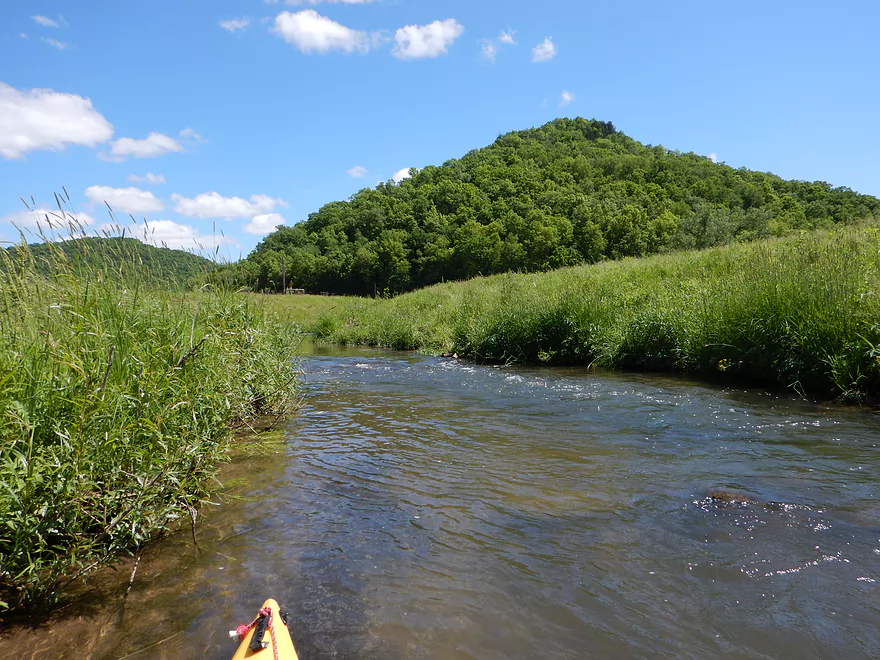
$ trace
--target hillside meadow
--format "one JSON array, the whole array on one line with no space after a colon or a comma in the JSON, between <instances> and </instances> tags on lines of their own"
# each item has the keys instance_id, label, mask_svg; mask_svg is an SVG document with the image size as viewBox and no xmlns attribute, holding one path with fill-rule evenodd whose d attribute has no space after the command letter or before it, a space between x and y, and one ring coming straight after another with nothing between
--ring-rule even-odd
<instances>
[{"instance_id":1,"label":"hillside meadow","mask_svg":"<svg viewBox=\"0 0 880 660\"><path fill-rule=\"evenodd\" d=\"M880 227L874 223L716 248L595 264L536 274L506 274L438 285L388 299L350 298L319 317L311 327L320 341L452 353L481 362L586 365L613 369L680 372L747 383L770 383L816 397L860 400L880 393Z\"/></svg>"},{"instance_id":2,"label":"hillside meadow","mask_svg":"<svg viewBox=\"0 0 880 660\"><path fill-rule=\"evenodd\" d=\"M322 315L331 312L346 301L351 297L312 295L308 294L300 295L288 295L254 294L248 293L243 295L254 303L272 311L283 321L295 324L304 328L308 328Z\"/></svg>"}]
</instances>

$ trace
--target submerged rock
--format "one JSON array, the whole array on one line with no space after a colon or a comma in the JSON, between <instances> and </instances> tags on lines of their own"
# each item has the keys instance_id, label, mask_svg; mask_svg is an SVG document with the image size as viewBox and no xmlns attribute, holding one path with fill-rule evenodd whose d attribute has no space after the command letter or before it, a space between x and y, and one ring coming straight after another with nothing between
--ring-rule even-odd
<instances>
[{"instance_id":1,"label":"submerged rock","mask_svg":"<svg viewBox=\"0 0 880 660\"><path fill-rule=\"evenodd\" d=\"M707 501L710 503L720 505L739 505L758 504L757 498L741 492L718 489L714 489L709 491L702 501Z\"/></svg>"},{"instance_id":2,"label":"submerged rock","mask_svg":"<svg viewBox=\"0 0 880 660\"><path fill-rule=\"evenodd\" d=\"M809 509L809 507L800 507L779 502L765 501L761 501L756 497L742 492L723 489L712 489L701 499L694 502L702 508L721 508L736 507L743 508L753 506L761 507L771 511L787 510L791 508L804 508Z\"/></svg>"}]
</instances>

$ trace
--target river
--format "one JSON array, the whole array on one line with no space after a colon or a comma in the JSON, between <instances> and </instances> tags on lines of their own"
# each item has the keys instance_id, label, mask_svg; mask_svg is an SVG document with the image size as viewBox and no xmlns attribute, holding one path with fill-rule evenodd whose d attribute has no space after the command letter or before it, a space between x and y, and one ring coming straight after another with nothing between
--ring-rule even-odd
<instances>
[{"instance_id":1,"label":"river","mask_svg":"<svg viewBox=\"0 0 880 660\"><path fill-rule=\"evenodd\" d=\"M302 659L699 658L879 658L880 649L880 501L878 497L880 415L801 401L786 393L720 388L674 377L590 372L581 368L492 367L408 353L319 348L303 363L304 403L272 453L239 461L231 472L232 493L202 516L195 550L188 529L157 544L145 555L123 612L109 608L120 596L100 591L49 626L5 640L25 657L229 658L235 649L226 632L249 619L266 596L273 596L291 611L291 630ZM746 493L756 501L747 504L705 499L713 488ZM130 561L119 569L127 582Z\"/></svg>"}]
</instances>

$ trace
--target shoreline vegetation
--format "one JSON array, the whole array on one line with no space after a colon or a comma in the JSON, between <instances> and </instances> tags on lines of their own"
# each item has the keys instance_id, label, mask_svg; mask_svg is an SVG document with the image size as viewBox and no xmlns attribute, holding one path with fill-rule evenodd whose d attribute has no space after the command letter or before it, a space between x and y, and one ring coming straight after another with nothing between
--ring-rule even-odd
<instances>
[{"instance_id":1,"label":"shoreline vegetation","mask_svg":"<svg viewBox=\"0 0 880 660\"><path fill-rule=\"evenodd\" d=\"M293 411L299 389L294 355L300 334L298 326L282 322L265 306L231 293L207 287L196 294L172 291L162 273L147 273L138 260L140 251L127 241L86 242L49 240L35 252L23 241L18 247L0 251L0 410L0 611L33 610L59 603L67 587L174 526L195 524L198 507L212 492L211 478L224 458L234 429ZM55 220L77 234L75 218L62 209ZM91 252L77 259L76 246Z\"/></svg>"},{"instance_id":2,"label":"shoreline vegetation","mask_svg":"<svg viewBox=\"0 0 880 660\"><path fill-rule=\"evenodd\" d=\"M438 353L447 352L480 362L592 366L620 370L676 372L743 384L773 384L813 397L864 402L880 395L880 224L866 223L748 243L562 269L546 273L504 274L439 285L387 299L345 298L314 321L311 328L319 341Z\"/></svg>"}]
</instances>

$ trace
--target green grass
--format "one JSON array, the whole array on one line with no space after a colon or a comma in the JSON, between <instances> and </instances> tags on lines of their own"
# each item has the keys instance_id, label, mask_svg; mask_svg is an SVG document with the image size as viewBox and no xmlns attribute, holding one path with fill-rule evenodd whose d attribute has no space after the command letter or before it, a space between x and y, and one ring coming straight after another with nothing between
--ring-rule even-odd
<instances>
[{"instance_id":1,"label":"green grass","mask_svg":"<svg viewBox=\"0 0 880 660\"><path fill-rule=\"evenodd\" d=\"M0 278L0 608L32 607L56 602L68 584L183 520L187 522L207 495L209 479L224 456L234 426L291 410L298 388L292 354L298 345L296 326L282 323L268 310L235 294L204 290L197 298L168 292L114 270L71 268L69 256L56 247L41 257L52 262L52 277L38 275L30 250L23 244L19 250L0 253L5 261Z\"/></svg>"},{"instance_id":2,"label":"green grass","mask_svg":"<svg viewBox=\"0 0 880 660\"><path fill-rule=\"evenodd\" d=\"M283 295L277 294L273 295L245 293L243 295L274 311L281 319L298 325L308 331L314 321L322 315L332 310L350 298L337 296L305 295Z\"/></svg>"},{"instance_id":3,"label":"green grass","mask_svg":"<svg viewBox=\"0 0 880 660\"><path fill-rule=\"evenodd\" d=\"M449 350L478 361L591 365L616 369L675 371L749 382L771 382L819 397L880 395L880 367L874 346L880 348L880 227L870 224L748 244L565 269L543 274L508 274L435 286L387 300L353 299L318 318L313 325L319 340L436 352Z\"/></svg>"}]
</instances>

